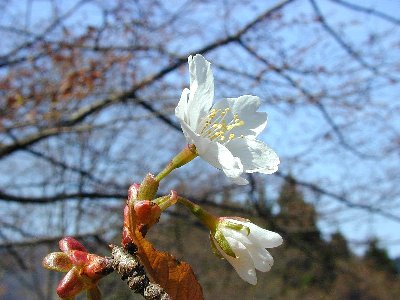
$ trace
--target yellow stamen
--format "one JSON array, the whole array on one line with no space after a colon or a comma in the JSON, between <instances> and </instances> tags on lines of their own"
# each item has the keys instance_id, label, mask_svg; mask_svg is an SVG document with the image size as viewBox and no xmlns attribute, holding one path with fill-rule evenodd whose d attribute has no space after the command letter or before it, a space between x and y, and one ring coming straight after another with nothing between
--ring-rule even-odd
<instances>
[{"instance_id":1,"label":"yellow stamen","mask_svg":"<svg viewBox=\"0 0 400 300\"><path fill-rule=\"evenodd\" d=\"M230 121L226 121L226 118L229 118L228 113L231 109L228 107L224 109L212 109L208 115L203 119L202 124L202 128L200 132L202 136L210 139L211 140L217 140L222 143L225 143L236 138L235 134L230 132L233 129L244 125L244 121L240 119L239 114L233 114ZM243 138L243 135L239 136Z\"/></svg>"}]
</instances>

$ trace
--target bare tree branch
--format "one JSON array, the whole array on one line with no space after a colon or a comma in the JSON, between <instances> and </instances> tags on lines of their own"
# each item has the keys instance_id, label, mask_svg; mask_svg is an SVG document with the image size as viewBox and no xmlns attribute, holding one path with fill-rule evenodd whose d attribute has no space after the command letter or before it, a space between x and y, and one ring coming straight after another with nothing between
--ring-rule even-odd
<instances>
[{"instance_id":1,"label":"bare tree branch","mask_svg":"<svg viewBox=\"0 0 400 300\"><path fill-rule=\"evenodd\" d=\"M380 18L393 23L397 25L400 25L400 20L396 18L379 11L373 9L360 6L356 4L347 2L342 0L330 0L330 1L343 6L351 9L357 11L373 15Z\"/></svg>"},{"instance_id":2,"label":"bare tree branch","mask_svg":"<svg viewBox=\"0 0 400 300\"><path fill-rule=\"evenodd\" d=\"M339 35L327 22L315 0L309 0L317 16L319 21L324 29L328 32L341 47L361 65L375 74L380 74L382 75L379 69L366 62L361 55L342 39ZM386 74L383 75L392 80L396 80L394 78Z\"/></svg>"},{"instance_id":3,"label":"bare tree branch","mask_svg":"<svg viewBox=\"0 0 400 300\"><path fill-rule=\"evenodd\" d=\"M361 152L357 149L348 143L342 132L339 127L332 118L325 107L318 98L299 84L287 74L285 73L283 69L274 65L263 57L259 55L256 51L243 42L243 40L239 40L238 44L244 48L247 52L266 65L273 71L279 75L284 79L291 85L302 93L308 100L312 104L319 110L327 122L331 127L336 135L340 143L343 147L351 152L356 155L362 158L367 158L371 159L376 157L374 157ZM323 98L323 95L318 96Z\"/></svg>"},{"instance_id":4,"label":"bare tree branch","mask_svg":"<svg viewBox=\"0 0 400 300\"><path fill-rule=\"evenodd\" d=\"M147 86L175 70L186 62L187 58L190 54L186 54L175 60L176 61L157 72L145 78L134 86L131 90L122 94L107 98L93 103L80 109L69 117L58 124L57 127L43 129L39 132L28 136L9 145L0 145L0 157L6 156L18 150L24 149L46 138L68 130L68 128L82 121L87 117L97 112L114 103L123 102L128 100L137 98L137 92ZM197 49L196 53L205 53L232 42L236 41L253 27L266 18L289 3L294 0L285 0L268 9L246 25L234 34L215 41L206 46ZM137 100L137 103L149 111L155 112L151 105L141 100ZM177 129L180 127L171 122L163 115L159 113L158 117Z\"/></svg>"},{"instance_id":5,"label":"bare tree branch","mask_svg":"<svg viewBox=\"0 0 400 300\"><path fill-rule=\"evenodd\" d=\"M15 55L22 50L26 49L41 41L62 22L69 17L78 9L85 3L90 0L82 0L77 2L74 6L63 15L55 19L42 33L38 35L33 39L22 44L8 53L4 55L0 56L0 68L18 62L29 59L29 55L23 58L18 58L11 60L10 59L11 56Z\"/></svg>"}]
</instances>

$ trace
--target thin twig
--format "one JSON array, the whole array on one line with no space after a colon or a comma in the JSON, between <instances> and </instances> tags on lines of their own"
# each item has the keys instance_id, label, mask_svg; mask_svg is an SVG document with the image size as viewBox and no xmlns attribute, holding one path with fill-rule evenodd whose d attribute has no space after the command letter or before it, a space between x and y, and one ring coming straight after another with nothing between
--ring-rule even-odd
<instances>
[{"instance_id":1,"label":"thin twig","mask_svg":"<svg viewBox=\"0 0 400 300\"><path fill-rule=\"evenodd\" d=\"M396 17L391 16L379 11L373 9L360 6L356 4L340 0L330 0L330 1L335 3L346 7L350 9L368 14L370 14L390 22L395 24L396 25L400 25L400 20L395 18Z\"/></svg>"}]
</instances>

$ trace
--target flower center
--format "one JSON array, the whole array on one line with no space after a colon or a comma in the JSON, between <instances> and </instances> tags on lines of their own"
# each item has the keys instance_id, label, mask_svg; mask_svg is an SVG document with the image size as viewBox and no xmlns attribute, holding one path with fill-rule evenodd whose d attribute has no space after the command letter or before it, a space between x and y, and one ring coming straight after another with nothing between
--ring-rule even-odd
<instances>
[{"instance_id":1,"label":"flower center","mask_svg":"<svg viewBox=\"0 0 400 300\"><path fill-rule=\"evenodd\" d=\"M226 143L232 139L236 138L235 134L231 132L233 128L239 127L244 125L244 121L239 118L238 114L234 114L232 119L228 122L226 121L226 117L230 109L229 107L224 109L212 109L208 115L202 120L202 125L200 133L201 136L208 138L213 141L217 141L222 143ZM243 135L239 136L243 138Z\"/></svg>"}]
</instances>

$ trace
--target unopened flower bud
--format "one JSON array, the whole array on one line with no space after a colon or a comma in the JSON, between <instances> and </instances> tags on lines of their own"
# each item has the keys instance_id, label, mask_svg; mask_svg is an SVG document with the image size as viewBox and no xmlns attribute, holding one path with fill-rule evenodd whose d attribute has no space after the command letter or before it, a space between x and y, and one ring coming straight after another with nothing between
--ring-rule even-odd
<instances>
[{"instance_id":1,"label":"unopened flower bud","mask_svg":"<svg viewBox=\"0 0 400 300\"><path fill-rule=\"evenodd\" d=\"M235 269L241 278L251 284L256 284L257 280L255 268L262 272L266 272L270 270L274 262L272 257L266 249L276 247L283 243L282 237L276 233L262 228L245 219L234 217L221 217L215 230L211 231L210 236L212 247L217 250L219 255L226 259Z\"/></svg>"},{"instance_id":2,"label":"unopened flower bud","mask_svg":"<svg viewBox=\"0 0 400 300\"><path fill-rule=\"evenodd\" d=\"M64 252L71 250L77 250L87 252L87 249L79 242L75 239L71 237L65 237L59 241L59 245L60 249Z\"/></svg>"},{"instance_id":3,"label":"unopened flower bud","mask_svg":"<svg viewBox=\"0 0 400 300\"><path fill-rule=\"evenodd\" d=\"M147 200L143 200L143 201L136 202L134 205L134 209L136 216L136 222L144 225L148 225L148 227L150 227L156 223L157 223L161 214L161 210L159 206L155 203L151 201Z\"/></svg>"},{"instance_id":4,"label":"unopened flower bud","mask_svg":"<svg viewBox=\"0 0 400 300\"><path fill-rule=\"evenodd\" d=\"M70 298L75 296L85 289L89 283L83 276L81 276L78 269L74 267L66 274L57 287L57 293L60 298Z\"/></svg>"},{"instance_id":5,"label":"unopened flower bud","mask_svg":"<svg viewBox=\"0 0 400 300\"><path fill-rule=\"evenodd\" d=\"M100 279L113 271L108 258L102 257L94 254L88 253L84 246L72 237L67 237L60 240L59 244L60 248L63 252L56 252L48 254L43 260L43 266L48 269L67 273L60 282L57 288L57 293L61 299L74 299L75 296L81 292L87 291L87 295L91 297L92 300L100 300L97 284Z\"/></svg>"},{"instance_id":6,"label":"unopened flower bud","mask_svg":"<svg viewBox=\"0 0 400 300\"><path fill-rule=\"evenodd\" d=\"M89 263L88 258L88 252L84 251L75 250L71 250L67 252L67 254L74 266L83 266Z\"/></svg>"}]
</instances>

